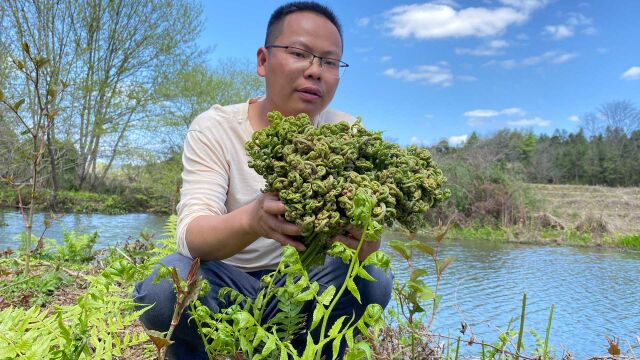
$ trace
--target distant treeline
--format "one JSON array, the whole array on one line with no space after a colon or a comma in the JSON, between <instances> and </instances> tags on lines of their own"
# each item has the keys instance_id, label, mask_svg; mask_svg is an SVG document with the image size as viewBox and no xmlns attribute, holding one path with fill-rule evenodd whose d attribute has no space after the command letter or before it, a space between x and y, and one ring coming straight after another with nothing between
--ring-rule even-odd
<instances>
[{"instance_id":1,"label":"distant treeline","mask_svg":"<svg viewBox=\"0 0 640 360\"><path fill-rule=\"evenodd\" d=\"M429 214L434 224L451 221L462 226L473 224L493 226L506 226L528 223L532 210L536 211L539 200L522 182L538 183L619 186L640 186L640 113L631 102L619 101L603 105L597 111L583 115L580 129L574 133L557 129L552 135L543 134L537 135L532 132L504 129L484 138L473 132L462 146L451 146L446 139L429 148L448 179L447 185L451 191L451 199Z\"/></svg>"},{"instance_id":2,"label":"distant treeline","mask_svg":"<svg viewBox=\"0 0 640 360\"><path fill-rule=\"evenodd\" d=\"M580 129L573 134L563 130L557 130L551 135L537 135L530 131L523 131L503 129L488 137L481 137L473 132L461 147L451 147L445 139L430 149L436 158L448 161L476 162L483 164L495 163L517 178L527 182L542 183L617 186L640 186L640 113L633 104L625 101L604 104L597 112L584 115Z\"/></svg>"}]
</instances>

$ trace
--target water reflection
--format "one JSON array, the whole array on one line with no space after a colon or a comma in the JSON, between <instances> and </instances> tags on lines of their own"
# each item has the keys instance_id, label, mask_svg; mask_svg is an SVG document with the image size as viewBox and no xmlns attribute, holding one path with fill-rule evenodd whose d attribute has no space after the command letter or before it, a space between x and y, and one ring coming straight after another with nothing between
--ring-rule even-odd
<instances>
[{"instance_id":1,"label":"water reflection","mask_svg":"<svg viewBox=\"0 0 640 360\"><path fill-rule=\"evenodd\" d=\"M99 232L96 248L101 248L118 243L124 243L130 236L137 237L141 230L149 231L158 235L162 234L167 217L150 214L137 213L122 215L86 214L67 214L53 222L45 234L45 238L50 238L61 242L64 230L74 230L79 233ZM0 223L5 222L7 226L0 226L0 249L11 247L16 248L19 244L17 238L24 229L22 216L19 212L7 211L0 211ZM34 214L33 231L34 236L40 236L44 228L43 221L46 214L38 213Z\"/></svg>"},{"instance_id":2,"label":"water reflection","mask_svg":"<svg viewBox=\"0 0 640 360\"><path fill-rule=\"evenodd\" d=\"M480 241L460 241L446 240L441 250L442 256L454 256L457 260L445 271L440 293L444 295L434 326L434 330L446 333L460 327L460 321L467 321L478 338L492 342L496 341L500 330L505 330L510 318L520 316L522 293L527 293L527 310L525 327L534 329L544 337L550 305L555 304L551 340L556 350L569 349L577 359L606 352L607 346L606 336L621 336L621 346L627 340L634 344L636 335L640 335L640 254L598 249L588 249L493 243ZM419 256L415 265L433 269L431 258ZM407 277L406 265L396 270L402 279ZM533 349L533 338L529 335L528 348ZM394 264L400 264L400 258L394 258ZM386 234L390 238L397 234Z\"/></svg>"}]
</instances>

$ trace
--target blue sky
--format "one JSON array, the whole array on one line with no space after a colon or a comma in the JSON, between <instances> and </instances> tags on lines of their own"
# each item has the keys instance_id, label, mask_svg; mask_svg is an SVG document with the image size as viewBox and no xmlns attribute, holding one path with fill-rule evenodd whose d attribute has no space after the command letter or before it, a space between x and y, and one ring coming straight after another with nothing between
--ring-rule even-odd
<instances>
[{"instance_id":1,"label":"blue sky","mask_svg":"<svg viewBox=\"0 0 640 360\"><path fill-rule=\"evenodd\" d=\"M554 0L492 0L462 1L443 0L427 2L393 1L330 1L322 2L334 10L342 23L345 49L343 60L351 65L342 79L331 107L362 117L367 128L385 131L385 136L403 144L415 143L432 144L444 138L456 144L474 131L486 136L502 128L525 129L540 133L551 133L556 129L577 130L582 115L609 101L628 100L640 108L640 0L588 1ZM206 24L198 44L214 49L209 56L213 65L220 59L232 58L255 64L255 51L263 44L266 25L271 12L285 1L204 2Z\"/></svg>"}]
</instances>

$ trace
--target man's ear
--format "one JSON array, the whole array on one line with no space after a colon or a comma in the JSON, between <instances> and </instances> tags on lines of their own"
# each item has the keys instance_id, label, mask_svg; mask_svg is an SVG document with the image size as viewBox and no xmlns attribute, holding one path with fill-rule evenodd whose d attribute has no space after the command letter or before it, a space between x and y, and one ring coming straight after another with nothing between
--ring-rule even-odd
<instances>
[{"instance_id":1,"label":"man's ear","mask_svg":"<svg viewBox=\"0 0 640 360\"><path fill-rule=\"evenodd\" d=\"M257 74L261 77L265 77L266 73L267 51L268 51L266 48L262 47L257 50Z\"/></svg>"}]
</instances>

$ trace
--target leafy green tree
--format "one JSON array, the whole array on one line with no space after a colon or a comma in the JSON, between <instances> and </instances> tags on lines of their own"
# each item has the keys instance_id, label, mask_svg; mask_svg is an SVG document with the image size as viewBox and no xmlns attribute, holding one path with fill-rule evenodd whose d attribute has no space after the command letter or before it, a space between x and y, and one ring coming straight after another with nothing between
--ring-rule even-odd
<instances>
[{"instance_id":1,"label":"leafy green tree","mask_svg":"<svg viewBox=\"0 0 640 360\"><path fill-rule=\"evenodd\" d=\"M232 59L228 59L219 62L214 68L202 63L198 63L182 68L173 76L165 78L155 89L155 95L162 100L157 109L158 115L149 126L155 133L164 132L167 136L168 143L177 148L181 147L184 135L192 120L199 114L216 104L225 105L243 102L264 92L263 80L256 74L249 63Z\"/></svg>"}]
</instances>

